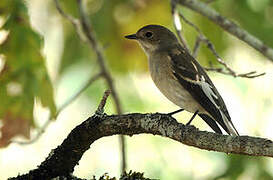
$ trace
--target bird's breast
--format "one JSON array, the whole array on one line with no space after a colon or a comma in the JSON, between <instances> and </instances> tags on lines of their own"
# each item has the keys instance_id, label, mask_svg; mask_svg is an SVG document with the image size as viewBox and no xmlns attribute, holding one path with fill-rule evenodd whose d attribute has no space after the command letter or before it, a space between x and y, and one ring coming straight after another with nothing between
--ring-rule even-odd
<instances>
[{"instance_id":1,"label":"bird's breast","mask_svg":"<svg viewBox=\"0 0 273 180\"><path fill-rule=\"evenodd\" d=\"M161 57L154 56L150 56L149 59L149 68L152 79L157 87L165 97L166 97L172 102L182 108L188 111L193 113L197 110L202 111L203 108L200 105L200 104L195 101L188 91L186 91L176 78L173 73L171 66L171 63L169 58L166 54L166 56L159 56Z\"/></svg>"}]
</instances>

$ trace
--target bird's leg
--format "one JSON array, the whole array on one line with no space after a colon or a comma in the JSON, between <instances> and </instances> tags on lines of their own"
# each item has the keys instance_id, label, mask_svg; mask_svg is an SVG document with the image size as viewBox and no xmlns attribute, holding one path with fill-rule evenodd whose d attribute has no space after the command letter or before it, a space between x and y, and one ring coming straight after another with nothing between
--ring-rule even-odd
<instances>
[{"instance_id":1,"label":"bird's leg","mask_svg":"<svg viewBox=\"0 0 273 180\"><path fill-rule=\"evenodd\" d=\"M194 118L195 118L199 111L197 109L197 112L196 110L194 114L186 125L190 125L190 124Z\"/></svg>"},{"instance_id":2,"label":"bird's leg","mask_svg":"<svg viewBox=\"0 0 273 180\"><path fill-rule=\"evenodd\" d=\"M181 109L168 113L168 115L172 116L173 115L183 111L185 109Z\"/></svg>"}]
</instances>

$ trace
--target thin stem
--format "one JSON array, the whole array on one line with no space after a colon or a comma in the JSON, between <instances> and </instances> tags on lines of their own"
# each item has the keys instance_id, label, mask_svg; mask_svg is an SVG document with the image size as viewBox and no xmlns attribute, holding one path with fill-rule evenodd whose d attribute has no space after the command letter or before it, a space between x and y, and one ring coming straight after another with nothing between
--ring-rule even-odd
<instances>
[{"instance_id":1,"label":"thin stem","mask_svg":"<svg viewBox=\"0 0 273 180\"><path fill-rule=\"evenodd\" d=\"M102 53L100 49L94 34L87 19L87 16L84 11L82 3L82 0L77 0L79 13L80 15L80 20L82 28L88 40L90 46L95 52L97 56L97 60L99 64L100 68L101 71L103 75L110 90L111 90L113 99L115 104L116 110L118 114L122 114L122 110L120 100L120 98L119 98L113 82L113 79L111 75L107 69L105 65L105 61ZM126 159L125 148L126 150L125 143L125 138L122 136L119 137L121 145L122 163L122 168L121 166L122 171L126 171Z\"/></svg>"},{"instance_id":2,"label":"thin stem","mask_svg":"<svg viewBox=\"0 0 273 180\"><path fill-rule=\"evenodd\" d=\"M186 40L183 38L182 33L182 24L181 24L178 12L176 10L176 5L175 3L171 3L171 10L173 18L174 26L177 35L179 40L185 49L189 52L190 52L190 48L189 50Z\"/></svg>"}]
</instances>

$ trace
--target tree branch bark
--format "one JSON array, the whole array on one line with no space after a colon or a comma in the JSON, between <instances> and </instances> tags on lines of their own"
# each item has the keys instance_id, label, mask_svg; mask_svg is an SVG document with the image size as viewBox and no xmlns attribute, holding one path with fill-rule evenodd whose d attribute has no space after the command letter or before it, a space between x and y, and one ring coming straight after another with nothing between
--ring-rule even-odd
<instances>
[{"instance_id":1,"label":"tree branch bark","mask_svg":"<svg viewBox=\"0 0 273 180\"><path fill-rule=\"evenodd\" d=\"M249 33L245 30L241 28L233 22L222 16L216 11L207 4L202 2L198 0L172 0L175 1L173 2L178 4L189 8L194 11L199 13L207 18L212 21L226 31L235 36L239 39L243 41L261 53L266 57L272 61L273 61L273 49L264 44L263 42L254 36Z\"/></svg>"},{"instance_id":2,"label":"tree branch bark","mask_svg":"<svg viewBox=\"0 0 273 180\"><path fill-rule=\"evenodd\" d=\"M52 151L46 159L37 169L31 170L28 174L22 175L11 179L44 179L53 178L59 176L66 176L73 172L74 168L78 163L85 151L89 149L91 144L97 140L103 137L122 134L130 136L143 133L164 136L187 145L207 150L228 153L241 154L253 156L262 156L273 157L273 142L270 140L262 138L246 136L231 136L218 134L199 130L193 126L186 126L183 124L179 123L169 115L165 114L157 113L148 114L132 113L133 114L117 115L95 114L81 124L74 128L62 144Z\"/></svg>"}]
</instances>

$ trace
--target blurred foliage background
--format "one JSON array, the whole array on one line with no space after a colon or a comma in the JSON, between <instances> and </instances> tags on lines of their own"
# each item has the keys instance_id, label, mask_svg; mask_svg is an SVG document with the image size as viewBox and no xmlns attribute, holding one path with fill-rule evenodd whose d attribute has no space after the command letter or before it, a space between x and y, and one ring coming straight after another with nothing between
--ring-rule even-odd
<instances>
[{"instance_id":1,"label":"blurred foliage background","mask_svg":"<svg viewBox=\"0 0 273 180\"><path fill-rule=\"evenodd\" d=\"M55 116L56 110L83 86L89 77L97 73L99 69L94 51L78 37L73 26L57 12L54 1L30 0L0 0L0 125L1 129L0 146L0 170L0 179L4 179L21 173L25 173L34 168L47 156L51 149L59 145L71 130L94 112L106 87L104 80L98 80L85 90L83 94L60 114L49 126L40 139L31 144L23 146L16 143L11 143L11 140L21 141L34 138L46 120ZM126 40L124 36L135 32L141 27L148 24L161 24L174 31L172 16L170 10L170 0L85 0L84 5L89 17L90 22L103 49L107 65L113 76L117 90L121 97L122 106L125 112L168 112L178 109L175 105L171 104L156 88L149 77L146 58L140 47L134 42ZM254 79L235 78L215 73L209 73L223 97L229 110L234 123L241 135L254 135L272 139L273 99L272 95L273 83L273 66L271 62L253 49L225 32L207 19L186 8L180 7L183 11L185 16L199 27L215 46L217 51L232 68L238 72L247 72L255 70L259 72L267 72L265 76ZM268 158L241 156L205 151L182 145L165 138L148 135L140 135L131 137L126 137L128 170L144 172L146 177L160 179L273 179L273 161ZM223 15L231 19L271 47L273 47L273 0L217 0L209 4ZM101 139L93 144L83 157L75 169L75 175L85 178L90 178L94 175L99 176L106 172L113 176L120 176L120 158L118 138L114 136ZM204 66L212 65L220 67L211 52L203 45L198 55L199 62ZM60 2L65 12L75 17L79 16L75 0L61 0ZM192 48L197 34L191 27L182 22L184 36ZM190 113L184 112L176 116L179 121L184 122L191 117ZM199 118L192 123L201 129L210 130ZM105 109L108 114L115 113L111 98Z\"/></svg>"}]
</instances>

